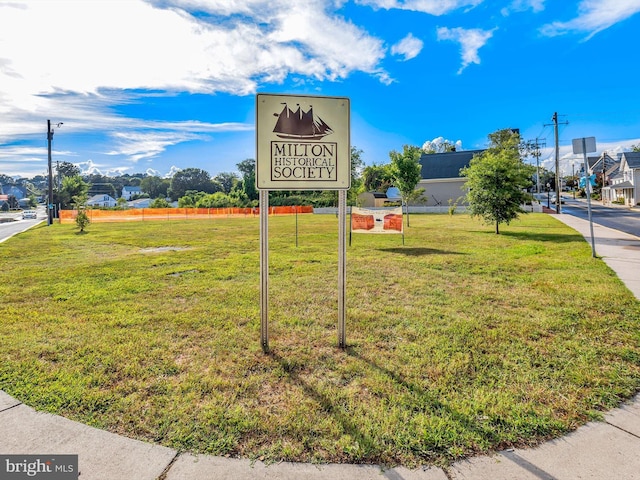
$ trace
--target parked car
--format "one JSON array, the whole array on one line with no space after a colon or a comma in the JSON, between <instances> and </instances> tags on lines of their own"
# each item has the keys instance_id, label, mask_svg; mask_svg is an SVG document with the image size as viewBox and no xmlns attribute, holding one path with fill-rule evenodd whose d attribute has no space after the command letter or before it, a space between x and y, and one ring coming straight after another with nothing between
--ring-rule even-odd
<instances>
[{"instance_id":1,"label":"parked car","mask_svg":"<svg viewBox=\"0 0 640 480\"><path fill-rule=\"evenodd\" d=\"M34 210L24 210L22 214L22 218L25 219L37 219L37 212Z\"/></svg>"}]
</instances>

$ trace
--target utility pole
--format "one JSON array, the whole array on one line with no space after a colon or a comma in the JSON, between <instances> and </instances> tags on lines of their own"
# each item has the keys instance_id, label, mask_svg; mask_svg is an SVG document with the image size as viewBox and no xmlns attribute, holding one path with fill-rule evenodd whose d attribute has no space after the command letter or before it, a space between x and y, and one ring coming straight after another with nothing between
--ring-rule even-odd
<instances>
[{"instance_id":1,"label":"utility pole","mask_svg":"<svg viewBox=\"0 0 640 480\"><path fill-rule=\"evenodd\" d=\"M536 193L540 195L539 160L541 154L540 147L545 147L546 143L545 139L541 139L537 138L533 141L527 141L527 149L533 153L530 154L536 158Z\"/></svg>"},{"instance_id":2,"label":"utility pole","mask_svg":"<svg viewBox=\"0 0 640 480\"><path fill-rule=\"evenodd\" d=\"M52 156L51 152L53 135L54 133L52 129L50 120L47 120L47 129L48 151L48 191L47 210L48 226L52 225L53 219L53 212L52 208L53 200L53 184L52 161Z\"/></svg>"},{"instance_id":3,"label":"utility pole","mask_svg":"<svg viewBox=\"0 0 640 480\"><path fill-rule=\"evenodd\" d=\"M53 182L52 159L52 143L54 132L53 128L51 126L51 121L47 119L47 129L48 151L48 194L47 207L48 221L47 225L50 226L53 222ZM58 129L63 123L59 122L57 125Z\"/></svg>"},{"instance_id":4,"label":"utility pole","mask_svg":"<svg viewBox=\"0 0 640 480\"><path fill-rule=\"evenodd\" d=\"M554 112L552 119L554 128L555 150L555 174L556 182L555 180L556 200L556 213L561 213L561 184L559 164L559 143L558 124L559 126L558 117L558 113ZM568 124L568 122L562 122L562 124ZM547 126L548 124L544 125Z\"/></svg>"}]
</instances>

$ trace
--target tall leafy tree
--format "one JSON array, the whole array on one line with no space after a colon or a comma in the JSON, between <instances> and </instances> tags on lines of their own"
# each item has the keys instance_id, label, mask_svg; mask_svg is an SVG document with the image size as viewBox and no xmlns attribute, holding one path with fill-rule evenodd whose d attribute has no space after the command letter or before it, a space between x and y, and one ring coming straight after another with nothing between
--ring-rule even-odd
<instances>
[{"instance_id":1,"label":"tall leafy tree","mask_svg":"<svg viewBox=\"0 0 640 480\"><path fill-rule=\"evenodd\" d=\"M389 164L381 165L374 164L365 167L362 172L362 177L363 189L368 192L373 191L384 192L388 189L392 182L392 177Z\"/></svg>"},{"instance_id":2,"label":"tall leafy tree","mask_svg":"<svg viewBox=\"0 0 640 480\"><path fill-rule=\"evenodd\" d=\"M467 197L470 215L482 218L487 224L495 224L495 233L499 235L499 224L504 223L509 224L511 220L516 219L523 211L521 207L527 197L525 189L531 185L535 167L525 164L520 157L520 135L506 128L489 135L490 147L481 154L474 157L471 161L469 166L461 169L461 175L467 178L466 186L468 190Z\"/></svg>"},{"instance_id":3,"label":"tall leafy tree","mask_svg":"<svg viewBox=\"0 0 640 480\"><path fill-rule=\"evenodd\" d=\"M363 151L354 146L351 146L351 153L350 158L351 162L351 183L349 191L347 193L348 201L354 205L358 194L362 192L363 186L363 182L362 175L364 166L364 162L362 158Z\"/></svg>"},{"instance_id":4,"label":"tall leafy tree","mask_svg":"<svg viewBox=\"0 0 640 480\"><path fill-rule=\"evenodd\" d=\"M256 167L256 163L255 159L247 159L237 164L236 165L242 176L242 185L239 186L243 195L250 201L254 201L260 198L255 184L256 180L256 175L255 171Z\"/></svg>"},{"instance_id":5,"label":"tall leafy tree","mask_svg":"<svg viewBox=\"0 0 640 480\"><path fill-rule=\"evenodd\" d=\"M215 184L212 182L210 174L204 170L196 168L188 168L179 171L172 177L171 184L169 191L169 195L172 200L177 200L184 195L187 191L192 190L208 193L213 193L217 190Z\"/></svg>"},{"instance_id":6,"label":"tall leafy tree","mask_svg":"<svg viewBox=\"0 0 640 480\"><path fill-rule=\"evenodd\" d=\"M231 172L221 172L212 179L218 183L221 187L223 193L229 194L233 188L239 180L238 174Z\"/></svg>"},{"instance_id":7,"label":"tall leafy tree","mask_svg":"<svg viewBox=\"0 0 640 480\"><path fill-rule=\"evenodd\" d=\"M88 196L89 186L80 175L73 175L75 176L64 177L62 180L62 185L58 200L60 204L60 209L67 209L72 207L76 203L73 199L82 199Z\"/></svg>"},{"instance_id":8,"label":"tall leafy tree","mask_svg":"<svg viewBox=\"0 0 640 480\"><path fill-rule=\"evenodd\" d=\"M391 159L390 170L394 184L398 189L401 195L403 204L408 207L408 201L414 194L417 185L421 178L421 166L419 162L422 151L420 147L415 146L405 145L402 152L393 151L389 153ZM409 216L407 207L407 226L409 226Z\"/></svg>"},{"instance_id":9,"label":"tall leafy tree","mask_svg":"<svg viewBox=\"0 0 640 480\"><path fill-rule=\"evenodd\" d=\"M72 177L81 174L81 170L78 166L74 164L69 162L63 161L56 165L56 169L58 174L62 177Z\"/></svg>"},{"instance_id":10,"label":"tall leafy tree","mask_svg":"<svg viewBox=\"0 0 640 480\"><path fill-rule=\"evenodd\" d=\"M170 180L161 178L157 176L146 176L141 180L140 185L141 190L145 193L151 198L155 199L161 197L163 198L167 196L167 194L170 184Z\"/></svg>"},{"instance_id":11,"label":"tall leafy tree","mask_svg":"<svg viewBox=\"0 0 640 480\"><path fill-rule=\"evenodd\" d=\"M255 159L246 159L236 164L238 170L243 178L250 176L255 176L256 163Z\"/></svg>"}]
</instances>

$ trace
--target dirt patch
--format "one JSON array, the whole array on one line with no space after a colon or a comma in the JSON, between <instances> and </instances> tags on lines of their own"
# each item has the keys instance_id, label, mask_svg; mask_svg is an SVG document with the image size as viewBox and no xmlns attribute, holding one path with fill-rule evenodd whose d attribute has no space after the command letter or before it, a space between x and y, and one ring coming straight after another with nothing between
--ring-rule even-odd
<instances>
[{"instance_id":1,"label":"dirt patch","mask_svg":"<svg viewBox=\"0 0 640 480\"><path fill-rule=\"evenodd\" d=\"M169 251L181 251L188 250L191 248L185 247L180 247L164 246L162 247L153 247L140 249L139 253L157 253Z\"/></svg>"}]
</instances>

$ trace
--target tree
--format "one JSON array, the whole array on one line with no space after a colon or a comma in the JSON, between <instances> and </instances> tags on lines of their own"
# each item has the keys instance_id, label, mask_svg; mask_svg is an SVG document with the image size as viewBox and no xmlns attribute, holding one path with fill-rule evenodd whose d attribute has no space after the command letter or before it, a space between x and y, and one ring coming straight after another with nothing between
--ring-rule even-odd
<instances>
[{"instance_id":1,"label":"tree","mask_svg":"<svg viewBox=\"0 0 640 480\"><path fill-rule=\"evenodd\" d=\"M233 188L238 182L239 178L237 174L232 172L222 172L215 176L213 180L219 184L223 193L229 194Z\"/></svg>"},{"instance_id":2,"label":"tree","mask_svg":"<svg viewBox=\"0 0 640 480\"><path fill-rule=\"evenodd\" d=\"M192 208L196 207L199 200L207 196L208 194L202 191L188 190L178 201L178 208Z\"/></svg>"},{"instance_id":3,"label":"tree","mask_svg":"<svg viewBox=\"0 0 640 480\"><path fill-rule=\"evenodd\" d=\"M378 165L374 164L364 168L362 174L363 189L368 192L371 191L386 192L392 182L392 176L389 169L390 167L388 164L384 165Z\"/></svg>"},{"instance_id":4,"label":"tree","mask_svg":"<svg viewBox=\"0 0 640 480\"><path fill-rule=\"evenodd\" d=\"M150 203L149 208L170 208L171 206L167 200L165 198L159 197L154 200Z\"/></svg>"},{"instance_id":5,"label":"tree","mask_svg":"<svg viewBox=\"0 0 640 480\"><path fill-rule=\"evenodd\" d=\"M208 195L206 195L197 201L196 206L198 208L222 208L234 206L233 205L231 198L226 194L222 192L218 192Z\"/></svg>"},{"instance_id":6,"label":"tree","mask_svg":"<svg viewBox=\"0 0 640 480\"><path fill-rule=\"evenodd\" d=\"M631 151L634 152L640 152L640 144L635 144L631 145Z\"/></svg>"},{"instance_id":7,"label":"tree","mask_svg":"<svg viewBox=\"0 0 640 480\"><path fill-rule=\"evenodd\" d=\"M408 204L409 198L413 195L417 185L421 178L421 165L420 163L421 151L420 147L405 145L402 153L395 151L390 152L391 163L390 166L390 172L394 180L394 184L400 192L403 204L407 206L407 226L409 226Z\"/></svg>"},{"instance_id":8,"label":"tree","mask_svg":"<svg viewBox=\"0 0 640 480\"><path fill-rule=\"evenodd\" d=\"M157 176L148 176L141 179L140 186L141 190L145 193L151 198L166 197L168 190L170 186L170 179L163 179Z\"/></svg>"},{"instance_id":9,"label":"tree","mask_svg":"<svg viewBox=\"0 0 640 480\"><path fill-rule=\"evenodd\" d=\"M84 181L80 175L75 175L68 177L64 177L62 181L62 186L58 200L61 209L69 208L74 202L74 198L80 198L88 195L89 185Z\"/></svg>"},{"instance_id":10,"label":"tree","mask_svg":"<svg viewBox=\"0 0 640 480\"><path fill-rule=\"evenodd\" d=\"M255 175L255 171L256 163L255 159L246 159L236 164L238 170L243 178L248 176Z\"/></svg>"},{"instance_id":11,"label":"tree","mask_svg":"<svg viewBox=\"0 0 640 480\"><path fill-rule=\"evenodd\" d=\"M349 191L347 193L348 200L354 205L358 194L361 193L363 186L363 182L362 175L364 166L364 162L362 159L362 155L363 151L354 146L351 146L351 183Z\"/></svg>"},{"instance_id":12,"label":"tree","mask_svg":"<svg viewBox=\"0 0 640 480\"><path fill-rule=\"evenodd\" d=\"M189 190L201 191L207 193L214 193L216 190L209 173L201 169L195 168L189 168L179 171L174 175L171 181L171 185L168 193L172 200L177 200L185 194Z\"/></svg>"},{"instance_id":13,"label":"tree","mask_svg":"<svg viewBox=\"0 0 640 480\"><path fill-rule=\"evenodd\" d=\"M255 185L256 177L255 171L256 165L255 159L247 159L237 164L236 165L242 176L242 184L238 186L249 201L258 200L259 196Z\"/></svg>"},{"instance_id":14,"label":"tree","mask_svg":"<svg viewBox=\"0 0 640 480\"><path fill-rule=\"evenodd\" d=\"M467 197L470 215L480 217L488 224L495 223L495 233L499 235L499 224L508 223L524 212L521 207L527 197L526 190L532 183L532 177L535 167L525 164L521 159L519 150L520 140L519 134L507 129L498 131L489 135L490 147L481 154L474 156L469 166L461 169L461 175L467 178L466 186L468 190Z\"/></svg>"},{"instance_id":15,"label":"tree","mask_svg":"<svg viewBox=\"0 0 640 480\"><path fill-rule=\"evenodd\" d=\"M85 190L77 195L73 196L72 201L78 211L75 221L76 224L80 230L81 234L85 229L90 223L90 220L86 212L86 206L88 199L87 191Z\"/></svg>"},{"instance_id":16,"label":"tree","mask_svg":"<svg viewBox=\"0 0 640 480\"><path fill-rule=\"evenodd\" d=\"M62 177L71 177L82 174L79 167L69 162L64 161L57 164L57 173Z\"/></svg>"},{"instance_id":17,"label":"tree","mask_svg":"<svg viewBox=\"0 0 640 480\"><path fill-rule=\"evenodd\" d=\"M0 187L3 185L13 185L14 183L14 179L11 177L5 174L0 174Z\"/></svg>"}]
</instances>

